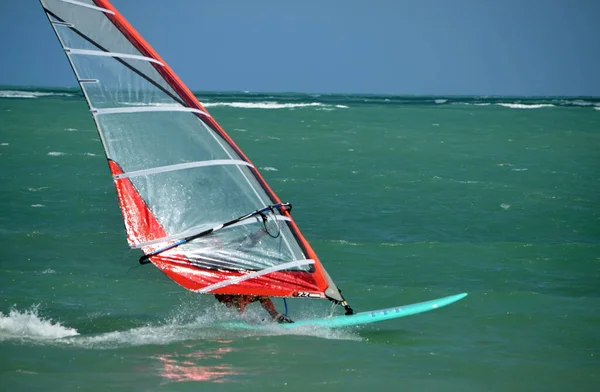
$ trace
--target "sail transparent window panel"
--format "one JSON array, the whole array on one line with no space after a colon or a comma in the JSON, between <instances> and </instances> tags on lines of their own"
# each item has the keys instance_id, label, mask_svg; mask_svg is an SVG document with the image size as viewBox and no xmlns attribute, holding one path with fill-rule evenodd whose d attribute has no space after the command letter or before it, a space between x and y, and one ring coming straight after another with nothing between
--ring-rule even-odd
<instances>
[{"instance_id":1,"label":"sail transparent window panel","mask_svg":"<svg viewBox=\"0 0 600 392\"><path fill-rule=\"evenodd\" d=\"M200 167L136 177L130 179L132 183L165 230L168 236L186 232L193 228L209 228L234 219L269 205L270 201L262 189L252 189L244 177L248 175L246 167L225 165Z\"/></svg>"},{"instance_id":2,"label":"sail transparent window panel","mask_svg":"<svg viewBox=\"0 0 600 392\"><path fill-rule=\"evenodd\" d=\"M78 31L89 40L93 42L99 47L106 51L131 54L136 55L143 55L116 27L104 13L100 11L56 0L42 0L42 5L57 17L55 18L51 16L54 20L59 20L73 24ZM178 95L162 77L151 63L144 62L134 64L139 72L146 77L151 79L171 94L178 97ZM61 36L61 39L71 40L75 38ZM93 6L93 1L87 0L84 2ZM75 31L65 33L72 35L76 35ZM133 65L132 60L123 60L126 62Z\"/></svg>"},{"instance_id":3,"label":"sail transparent window panel","mask_svg":"<svg viewBox=\"0 0 600 392\"><path fill-rule=\"evenodd\" d=\"M178 102L150 81L143 78L136 70L149 63L143 60L119 59L132 65L132 69L126 66L116 58L112 57L99 56L71 53L69 56L80 79L97 79L99 83L83 86L87 94L92 108L107 108L152 105L176 105L181 106Z\"/></svg>"},{"instance_id":4,"label":"sail transparent window panel","mask_svg":"<svg viewBox=\"0 0 600 392\"><path fill-rule=\"evenodd\" d=\"M214 133L204 126L201 120L192 113L184 112L159 112L140 112L104 114L96 116L104 140L107 156L117 162L125 173L134 171L184 163L222 159L232 159L216 139Z\"/></svg>"},{"instance_id":5,"label":"sail transparent window panel","mask_svg":"<svg viewBox=\"0 0 600 392\"><path fill-rule=\"evenodd\" d=\"M54 25L55 28L64 46L68 48L79 49L96 50L100 50L102 49L82 37L74 32L72 28L64 25Z\"/></svg>"},{"instance_id":6,"label":"sail transparent window panel","mask_svg":"<svg viewBox=\"0 0 600 392\"><path fill-rule=\"evenodd\" d=\"M227 228L205 237L202 237L180 247L185 254L195 265L206 268L215 269L244 270L259 270L305 258L293 235L284 221L279 221L280 235L276 238L271 237L265 232L261 221L256 220L254 224ZM308 265L303 265L291 269L299 271L307 271L312 267Z\"/></svg>"}]
</instances>

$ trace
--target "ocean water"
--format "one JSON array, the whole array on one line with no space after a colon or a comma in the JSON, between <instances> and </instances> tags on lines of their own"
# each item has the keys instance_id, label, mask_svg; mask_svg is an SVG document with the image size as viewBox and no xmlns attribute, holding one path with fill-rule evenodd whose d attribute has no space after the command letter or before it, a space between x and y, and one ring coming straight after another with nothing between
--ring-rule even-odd
<instances>
[{"instance_id":1,"label":"ocean water","mask_svg":"<svg viewBox=\"0 0 600 392\"><path fill-rule=\"evenodd\" d=\"M239 317L221 308L212 297L187 293L151 265L138 266L139 251L129 250L112 182L88 108L78 90L1 87L0 92L0 390L247 391L352 391L356 390L453 391L599 391L600 382L600 98L436 97L230 93L197 93L198 97L252 160L281 199L293 203L295 220L354 309L362 311L418 302L467 291L469 297L443 309L370 326L330 331L321 329L244 331L215 328L215 321ZM331 308L324 300L289 300L290 314L295 319L329 315ZM249 314L259 318L262 311L252 304Z\"/></svg>"}]
</instances>

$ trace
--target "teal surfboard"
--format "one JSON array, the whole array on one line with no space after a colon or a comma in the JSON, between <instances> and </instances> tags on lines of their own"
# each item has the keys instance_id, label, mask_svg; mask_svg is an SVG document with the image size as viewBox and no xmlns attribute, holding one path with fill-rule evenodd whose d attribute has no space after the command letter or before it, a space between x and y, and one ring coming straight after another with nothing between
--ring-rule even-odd
<instances>
[{"instance_id":1,"label":"teal surfboard","mask_svg":"<svg viewBox=\"0 0 600 392\"><path fill-rule=\"evenodd\" d=\"M272 328L275 326L283 328L296 328L306 326L320 326L328 328L337 328L354 326L390 320L433 310L440 308L458 301L467 296L467 292L455 295L441 298L424 302L402 306L358 313L350 316L345 315L326 318L299 320L290 324L252 324L241 322L229 322L221 324L225 327L241 329L249 329Z\"/></svg>"}]
</instances>

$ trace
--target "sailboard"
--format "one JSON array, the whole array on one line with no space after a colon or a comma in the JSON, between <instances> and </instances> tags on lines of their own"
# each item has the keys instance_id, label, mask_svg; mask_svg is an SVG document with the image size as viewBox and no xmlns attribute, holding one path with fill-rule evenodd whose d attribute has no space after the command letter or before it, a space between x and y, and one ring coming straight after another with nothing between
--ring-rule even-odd
<instances>
[{"instance_id":1,"label":"sailboard","mask_svg":"<svg viewBox=\"0 0 600 392\"><path fill-rule=\"evenodd\" d=\"M293 329L301 327L322 327L331 329L347 327L351 327L391 320L438 309L451 304L460 300L467 296L466 292L433 300L396 307L357 313L351 315L297 320L293 323L285 324L279 324L278 327L289 329ZM225 322L221 324L224 328L237 329L269 329L274 328L272 324L263 324L239 322Z\"/></svg>"},{"instance_id":2,"label":"sailboard","mask_svg":"<svg viewBox=\"0 0 600 392\"><path fill-rule=\"evenodd\" d=\"M143 251L140 263L151 263L182 287L197 293L328 299L344 306L348 315L352 310L291 216L291 204L282 202L268 185L255 166L160 56L107 0L39 0L69 62L89 107L108 161L124 223L129 247Z\"/></svg>"}]
</instances>

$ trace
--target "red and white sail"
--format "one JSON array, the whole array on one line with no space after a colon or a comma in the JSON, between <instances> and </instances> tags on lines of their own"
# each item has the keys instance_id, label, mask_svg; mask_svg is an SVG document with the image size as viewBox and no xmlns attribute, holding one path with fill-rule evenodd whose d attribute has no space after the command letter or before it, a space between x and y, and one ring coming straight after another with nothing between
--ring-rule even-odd
<instances>
[{"instance_id":1,"label":"red and white sail","mask_svg":"<svg viewBox=\"0 0 600 392\"><path fill-rule=\"evenodd\" d=\"M78 80L96 124L113 176L130 246L149 254L174 242L280 201L251 162L165 62L107 0L40 0ZM342 297L312 249L300 232L287 210L279 207L269 214L269 224L277 230L276 235L269 234L262 216L256 216L151 257L151 261L173 280L187 289L204 293L269 295L274 296L304 296L342 301Z\"/></svg>"}]
</instances>

